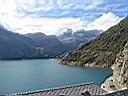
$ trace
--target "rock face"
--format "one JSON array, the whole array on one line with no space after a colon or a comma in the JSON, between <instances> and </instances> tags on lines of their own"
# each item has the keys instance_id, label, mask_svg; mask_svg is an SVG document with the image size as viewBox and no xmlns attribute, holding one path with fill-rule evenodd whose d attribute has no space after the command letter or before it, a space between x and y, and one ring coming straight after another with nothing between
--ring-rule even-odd
<instances>
[{"instance_id":1,"label":"rock face","mask_svg":"<svg viewBox=\"0 0 128 96\"><path fill-rule=\"evenodd\" d=\"M113 70L113 75L107 79L104 83L103 85L102 83L102 87L107 90L115 90L124 88L128 88L128 42L127 42L123 50L117 55L114 65L112 66Z\"/></svg>"},{"instance_id":2,"label":"rock face","mask_svg":"<svg viewBox=\"0 0 128 96\"><path fill-rule=\"evenodd\" d=\"M121 22L107 30L107 31L103 33L94 40L91 41L84 45L79 49L78 50L67 53L61 57L61 63L65 64L74 65L88 66L103 67L109 67L114 64L117 54L123 49L128 40L128 17L127 17L121 21Z\"/></svg>"},{"instance_id":3,"label":"rock face","mask_svg":"<svg viewBox=\"0 0 128 96\"><path fill-rule=\"evenodd\" d=\"M123 50L123 51L118 54L114 65L113 66L114 70L113 71L113 82L116 88L117 87L126 87L126 86L128 83L128 41Z\"/></svg>"}]
</instances>

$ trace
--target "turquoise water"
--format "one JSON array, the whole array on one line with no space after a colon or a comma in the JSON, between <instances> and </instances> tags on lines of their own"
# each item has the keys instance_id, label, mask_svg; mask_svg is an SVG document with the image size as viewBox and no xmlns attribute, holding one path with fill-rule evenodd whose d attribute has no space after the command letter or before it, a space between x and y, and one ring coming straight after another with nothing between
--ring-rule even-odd
<instances>
[{"instance_id":1,"label":"turquoise water","mask_svg":"<svg viewBox=\"0 0 128 96\"><path fill-rule=\"evenodd\" d=\"M112 70L110 69L105 69L91 68L79 67L73 66L69 66L58 64L59 63L55 60L47 59L42 59L38 60L25 60L7 61L0 61L0 94L15 93L30 91L38 90L43 89L55 87L64 86L75 84L90 82L94 82L99 85L100 85L100 83L104 81L106 77L108 77L112 72Z\"/></svg>"}]
</instances>

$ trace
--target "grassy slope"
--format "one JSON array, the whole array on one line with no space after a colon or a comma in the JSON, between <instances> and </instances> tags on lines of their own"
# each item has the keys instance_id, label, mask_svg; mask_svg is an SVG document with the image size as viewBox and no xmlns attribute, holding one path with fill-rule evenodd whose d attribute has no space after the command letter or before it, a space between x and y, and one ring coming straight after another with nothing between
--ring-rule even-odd
<instances>
[{"instance_id":1,"label":"grassy slope","mask_svg":"<svg viewBox=\"0 0 128 96\"><path fill-rule=\"evenodd\" d=\"M102 65L109 66L113 64L115 60L117 54L121 51L128 40L128 17L126 17L126 18L116 25L112 27L102 34L97 38L95 40L91 41L83 46L78 50L71 52L67 54L62 57L62 63L69 64L73 62L74 63L81 65L91 64L96 65Z\"/></svg>"}]
</instances>

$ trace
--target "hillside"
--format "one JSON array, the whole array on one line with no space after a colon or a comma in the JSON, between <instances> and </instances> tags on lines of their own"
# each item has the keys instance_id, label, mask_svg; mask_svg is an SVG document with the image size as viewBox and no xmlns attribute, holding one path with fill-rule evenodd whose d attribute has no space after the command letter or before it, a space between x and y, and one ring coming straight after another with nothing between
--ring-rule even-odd
<instances>
[{"instance_id":1,"label":"hillside","mask_svg":"<svg viewBox=\"0 0 128 96\"><path fill-rule=\"evenodd\" d=\"M1 27L0 28L0 59L24 59L29 58L27 59L31 58L29 59L36 58L41 58L44 56L40 53L41 52L34 47L35 46L35 42L31 39L19 34L9 31Z\"/></svg>"},{"instance_id":2,"label":"hillside","mask_svg":"<svg viewBox=\"0 0 128 96\"><path fill-rule=\"evenodd\" d=\"M124 19L116 25L112 27L105 32L104 32L94 40L91 41L84 45L79 49L75 51L64 54L61 58L60 56L61 63L65 64L74 65L88 66L103 67L108 67L114 64L117 54L123 49L128 40L128 17L127 17Z\"/></svg>"},{"instance_id":3,"label":"hillside","mask_svg":"<svg viewBox=\"0 0 128 96\"><path fill-rule=\"evenodd\" d=\"M35 33L29 33L24 36L26 36L30 38L35 42L36 42L36 46L35 47L40 49L43 50L43 53L48 55L50 57L58 56L64 54L62 53L68 52L72 50L78 49L80 45L81 46L84 42L84 44L93 39L94 38L96 38L100 33L100 31L96 30L88 30L90 31L79 30L75 32L67 30L67 31L62 33L62 34L55 36L57 35L47 35L43 33L39 32Z\"/></svg>"},{"instance_id":4,"label":"hillside","mask_svg":"<svg viewBox=\"0 0 128 96\"><path fill-rule=\"evenodd\" d=\"M30 38L35 42L36 42L36 46L35 47L43 50L44 54L46 54L50 57L60 55L64 53L64 52L68 52L71 48L67 48L71 46L66 46L60 41L58 39L55 35L46 35L43 33L40 32L36 33L31 33L24 35Z\"/></svg>"}]
</instances>

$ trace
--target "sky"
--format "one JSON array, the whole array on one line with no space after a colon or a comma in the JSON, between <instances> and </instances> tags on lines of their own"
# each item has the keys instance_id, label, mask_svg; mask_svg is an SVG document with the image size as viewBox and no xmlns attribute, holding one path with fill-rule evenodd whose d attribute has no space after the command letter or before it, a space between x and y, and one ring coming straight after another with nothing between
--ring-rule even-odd
<instances>
[{"instance_id":1,"label":"sky","mask_svg":"<svg viewBox=\"0 0 128 96\"><path fill-rule=\"evenodd\" d=\"M0 24L2 25L9 30L11 30L17 32L21 34L32 33L38 32L42 32L49 35L52 34L57 34L62 31L66 29L81 30L79 29L91 30L95 29L100 30L106 30L117 23L121 20L128 15L128 0L0 0Z\"/></svg>"}]
</instances>

